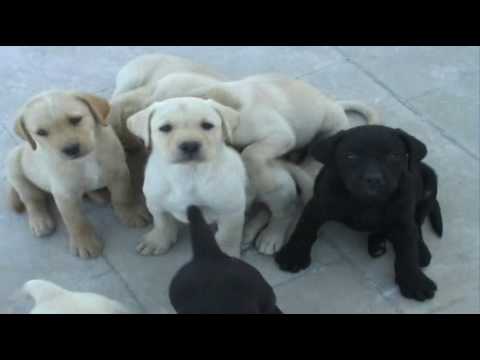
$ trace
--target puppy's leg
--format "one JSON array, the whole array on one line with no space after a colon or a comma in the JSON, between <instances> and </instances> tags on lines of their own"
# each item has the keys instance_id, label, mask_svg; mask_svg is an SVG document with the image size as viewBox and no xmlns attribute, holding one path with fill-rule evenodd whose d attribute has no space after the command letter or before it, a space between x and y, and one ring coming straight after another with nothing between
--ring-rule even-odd
<instances>
[{"instance_id":1,"label":"puppy's leg","mask_svg":"<svg viewBox=\"0 0 480 360\"><path fill-rule=\"evenodd\" d=\"M160 211L153 211L154 221L154 228L149 232L139 244L136 249L138 253L144 256L159 255L166 253L177 240L178 232L178 225L175 219L171 215L166 212Z\"/></svg>"},{"instance_id":2,"label":"puppy's leg","mask_svg":"<svg viewBox=\"0 0 480 360\"><path fill-rule=\"evenodd\" d=\"M97 257L101 254L103 247L102 243L98 240L93 227L89 222L81 210L81 201L82 197L80 195L76 196L75 195L69 196L54 193L54 199L65 223L70 235L70 247L73 254L82 258L93 258Z\"/></svg>"},{"instance_id":3,"label":"puppy's leg","mask_svg":"<svg viewBox=\"0 0 480 360\"><path fill-rule=\"evenodd\" d=\"M414 223L406 225L400 226L392 233L391 239L395 252L395 269L396 281L403 296L415 299L419 301L424 301L433 297L437 288L436 284L424 274L420 268L418 240L419 242L419 234L417 225Z\"/></svg>"},{"instance_id":4,"label":"puppy's leg","mask_svg":"<svg viewBox=\"0 0 480 360\"><path fill-rule=\"evenodd\" d=\"M267 205L271 212L271 217L267 227L259 235L256 242L256 247L259 252L264 254L271 255L277 252L284 244L286 240L287 232L296 214L298 198L295 182L288 172L282 168L277 166L270 171L279 185L276 190L266 193L259 193L259 199Z\"/></svg>"},{"instance_id":5,"label":"puppy's leg","mask_svg":"<svg viewBox=\"0 0 480 360\"><path fill-rule=\"evenodd\" d=\"M320 201L313 198L306 206L289 241L275 256L275 260L282 270L292 272L297 272L307 268L311 262L311 256L310 258L311 249L317 238L318 229L325 223L326 219L324 212L326 208Z\"/></svg>"},{"instance_id":6,"label":"puppy's leg","mask_svg":"<svg viewBox=\"0 0 480 360\"><path fill-rule=\"evenodd\" d=\"M422 267L426 267L430 264L431 260L431 254L426 244L423 239L422 226L431 210L433 203L432 199L428 199L420 202L420 203L416 208L415 217L415 221L417 225L418 229L418 242L419 264Z\"/></svg>"},{"instance_id":7,"label":"puppy's leg","mask_svg":"<svg viewBox=\"0 0 480 360\"><path fill-rule=\"evenodd\" d=\"M112 172L108 180L108 189L110 190L113 208L116 214L121 221L128 226L133 227L146 227L151 221L151 217L145 205L138 196L135 196L131 182L130 174L126 164L122 163L118 167L116 171Z\"/></svg>"},{"instance_id":8,"label":"puppy's leg","mask_svg":"<svg viewBox=\"0 0 480 360\"><path fill-rule=\"evenodd\" d=\"M241 247L243 230L245 219L244 210L242 209L241 211L231 214L222 214L218 221L218 231L216 236L219 246L223 252L232 257L240 258Z\"/></svg>"},{"instance_id":9,"label":"puppy's leg","mask_svg":"<svg viewBox=\"0 0 480 360\"><path fill-rule=\"evenodd\" d=\"M386 252L386 234L382 233L373 233L369 235L368 240L368 250L369 254L372 258L376 258L381 256L385 254Z\"/></svg>"},{"instance_id":10,"label":"puppy's leg","mask_svg":"<svg viewBox=\"0 0 480 360\"><path fill-rule=\"evenodd\" d=\"M34 235L38 237L41 237L49 235L54 232L56 225L55 221L48 208L48 194L37 187L25 177L21 168L19 159L14 156L10 156L7 165L7 177L9 182L12 187L11 191L16 191L17 195L26 207L30 227Z\"/></svg>"}]
</instances>

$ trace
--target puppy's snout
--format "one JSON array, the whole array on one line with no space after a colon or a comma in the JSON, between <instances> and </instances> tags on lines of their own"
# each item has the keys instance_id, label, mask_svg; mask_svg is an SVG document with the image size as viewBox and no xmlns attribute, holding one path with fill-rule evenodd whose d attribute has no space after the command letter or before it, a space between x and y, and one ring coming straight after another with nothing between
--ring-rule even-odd
<instances>
[{"instance_id":1,"label":"puppy's snout","mask_svg":"<svg viewBox=\"0 0 480 360\"><path fill-rule=\"evenodd\" d=\"M200 149L202 144L196 141L188 141L180 144L179 147L182 152L188 155L192 155L197 154Z\"/></svg>"},{"instance_id":2,"label":"puppy's snout","mask_svg":"<svg viewBox=\"0 0 480 360\"><path fill-rule=\"evenodd\" d=\"M364 177L364 180L369 187L378 189L379 188L383 187L385 185L385 181L383 176L380 172L376 171L375 172L371 172L367 173Z\"/></svg>"},{"instance_id":3,"label":"puppy's snout","mask_svg":"<svg viewBox=\"0 0 480 360\"><path fill-rule=\"evenodd\" d=\"M70 157L75 157L79 155L80 153L80 144L76 143L78 144L72 144L65 147L62 150L63 153Z\"/></svg>"}]
</instances>

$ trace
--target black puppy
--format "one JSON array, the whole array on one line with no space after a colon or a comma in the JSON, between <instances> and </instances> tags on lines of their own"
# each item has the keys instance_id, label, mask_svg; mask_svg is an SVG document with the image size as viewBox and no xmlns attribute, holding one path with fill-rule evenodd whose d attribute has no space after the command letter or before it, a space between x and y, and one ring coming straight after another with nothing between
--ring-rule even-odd
<instances>
[{"instance_id":1,"label":"black puppy","mask_svg":"<svg viewBox=\"0 0 480 360\"><path fill-rule=\"evenodd\" d=\"M212 231L206 222L199 208L192 206L187 209L187 215L189 220L193 252L193 259L176 273L170 285L170 300L177 313L182 314L278 314L282 313L276 305L276 297L272 288L258 271L248 264L238 259L230 257L223 253L217 244Z\"/></svg>"},{"instance_id":2,"label":"black puppy","mask_svg":"<svg viewBox=\"0 0 480 360\"><path fill-rule=\"evenodd\" d=\"M422 237L421 227L428 215L434 230L441 238L443 230L440 208L437 199L437 178L435 172L421 161L427 154L426 146L417 139L401 130L396 130L382 126L360 126L340 133L326 140L313 140L310 150L312 157L325 164L316 179L313 198L306 206L289 243L274 257L282 270L294 272L307 268L310 264L310 251L317 237L318 228L328 221L339 221L356 230L370 232L368 249L371 256L381 256L385 251L385 239L391 240L395 253L395 268L396 280L403 296L421 301L432 298L437 288L434 282L425 275L421 269L430 263L431 255Z\"/></svg>"}]
</instances>

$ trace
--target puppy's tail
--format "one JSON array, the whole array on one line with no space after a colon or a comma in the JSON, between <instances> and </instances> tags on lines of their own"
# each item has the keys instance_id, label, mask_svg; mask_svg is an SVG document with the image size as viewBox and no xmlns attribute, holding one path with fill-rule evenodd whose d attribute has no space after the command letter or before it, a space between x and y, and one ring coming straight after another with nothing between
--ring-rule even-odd
<instances>
[{"instance_id":1,"label":"puppy's tail","mask_svg":"<svg viewBox=\"0 0 480 360\"><path fill-rule=\"evenodd\" d=\"M12 186L9 186L8 191L8 198L10 206L15 212L19 213L23 213L25 210L25 206L18 193Z\"/></svg>"},{"instance_id":2,"label":"puppy's tail","mask_svg":"<svg viewBox=\"0 0 480 360\"><path fill-rule=\"evenodd\" d=\"M366 118L368 125L383 125L383 121L381 120L379 115L376 110L369 106L359 101L338 101L338 102L345 112L355 112L360 114Z\"/></svg>"},{"instance_id":3,"label":"puppy's tail","mask_svg":"<svg viewBox=\"0 0 480 360\"><path fill-rule=\"evenodd\" d=\"M435 200L433 204L432 209L429 215L429 217L432 227L436 234L440 237L442 237L443 233L443 222L442 218L441 209L438 200Z\"/></svg>"},{"instance_id":4,"label":"puppy's tail","mask_svg":"<svg viewBox=\"0 0 480 360\"><path fill-rule=\"evenodd\" d=\"M226 256L219 247L217 243L212 230L206 222L200 209L196 206L190 206L187 210L187 215L190 225L190 229L192 245L193 255L194 259L218 257L222 257Z\"/></svg>"},{"instance_id":5,"label":"puppy's tail","mask_svg":"<svg viewBox=\"0 0 480 360\"><path fill-rule=\"evenodd\" d=\"M295 164L288 161L282 160L278 160L281 164L291 175L298 186L300 190L300 194L302 202L305 205L309 201L310 201L313 196L314 180L306 171L299 166Z\"/></svg>"}]
</instances>

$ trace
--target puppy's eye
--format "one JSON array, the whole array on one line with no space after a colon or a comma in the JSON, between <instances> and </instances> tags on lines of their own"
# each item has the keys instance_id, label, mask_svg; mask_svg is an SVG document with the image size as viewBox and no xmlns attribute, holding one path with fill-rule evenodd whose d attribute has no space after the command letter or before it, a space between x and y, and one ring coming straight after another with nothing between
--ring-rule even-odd
<instances>
[{"instance_id":1,"label":"puppy's eye","mask_svg":"<svg viewBox=\"0 0 480 360\"><path fill-rule=\"evenodd\" d=\"M171 132L173 128L170 124L167 124L162 126L158 129L162 132L167 133Z\"/></svg>"},{"instance_id":2,"label":"puppy's eye","mask_svg":"<svg viewBox=\"0 0 480 360\"><path fill-rule=\"evenodd\" d=\"M43 129L38 129L40 130L37 130L36 134L40 136L44 137L48 136L48 131L47 131Z\"/></svg>"},{"instance_id":3,"label":"puppy's eye","mask_svg":"<svg viewBox=\"0 0 480 360\"><path fill-rule=\"evenodd\" d=\"M205 130L211 130L214 126L214 125L208 122L204 121L201 123L201 127Z\"/></svg>"},{"instance_id":4,"label":"puppy's eye","mask_svg":"<svg viewBox=\"0 0 480 360\"><path fill-rule=\"evenodd\" d=\"M353 153L348 153L346 156L347 159L350 160L356 160L360 157L359 156Z\"/></svg>"},{"instance_id":5,"label":"puppy's eye","mask_svg":"<svg viewBox=\"0 0 480 360\"><path fill-rule=\"evenodd\" d=\"M69 118L69 122L74 126L76 126L82 121L82 117L78 116L74 117Z\"/></svg>"}]
</instances>

